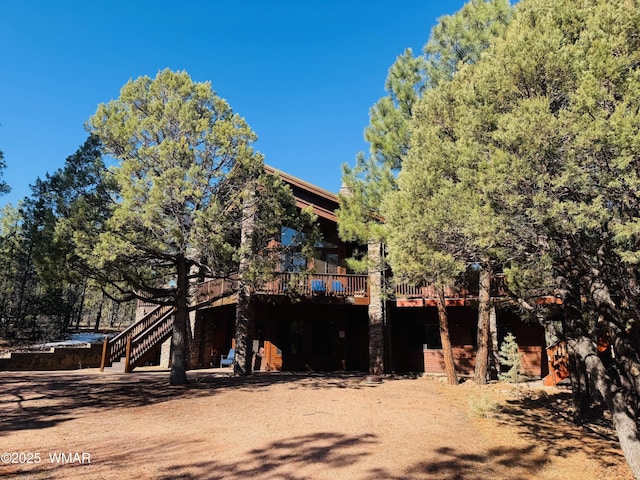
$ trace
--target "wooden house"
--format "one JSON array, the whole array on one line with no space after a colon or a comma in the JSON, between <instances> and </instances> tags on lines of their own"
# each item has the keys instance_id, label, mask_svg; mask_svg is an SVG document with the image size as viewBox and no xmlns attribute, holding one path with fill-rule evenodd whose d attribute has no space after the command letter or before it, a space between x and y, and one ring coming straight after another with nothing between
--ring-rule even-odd
<instances>
[{"instance_id":1,"label":"wooden house","mask_svg":"<svg viewBox=\"0 0 640 480\"><path fill-rule=\"evenodd\" d=\"M277 175L291 187L298 208L313 208L324 240L316 248L312 274L299 274L302 260L293 255L282 259L281 269L272 280L253 293L256 318L254 353L254 370L336 371L340 370L369 371L369 276L347 271L344 263L357 246L342 242L337 235L337 217L338 199L336 195L278 170L266 166L269 173ZM395 295L386 301L385 344L385 367L387 371L444 373L434 292L429 288L397 285ZM222 356L228 353L234 342L236 297L233 291L233 281L212 280L199 285L196 301L199 306L191 315L190 368L218 366ZM139 310L139 321L127 332L123 332L106 347L104 364L108 365L122 356L129 358L125 368L129 371L151 358L160 358L160 344L164 342L166 353L170 336L171 312L144 303ZM477 292L472 289L449 289L446 302L450 320L450 332L458 374L471 374L474 368L477 318ZM507 308L500 308L493 311L495 343L508 332L514 333L523 354L526 373L536 378L547 374L547 362L543 327L522 322L515 313ZM500 279L496 279L492 296L501 297ZM163 325L163 329L152 335L153 325ZM293 233L283 226L282 238ZM127 337L130 344L127 355Z\"/></svg>"}]
</instances>

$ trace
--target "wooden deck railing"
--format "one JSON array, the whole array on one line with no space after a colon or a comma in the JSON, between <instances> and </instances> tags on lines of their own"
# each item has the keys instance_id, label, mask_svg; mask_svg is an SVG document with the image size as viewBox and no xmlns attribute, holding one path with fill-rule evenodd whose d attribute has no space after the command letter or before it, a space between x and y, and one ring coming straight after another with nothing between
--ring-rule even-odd
<instances>
[{"instance_id":1,"label":"wooden deck railing","mask_svg":"<svg viewBox=\"0 0 640 480\"><path fill-rule=\"evenodd\" d=\"M401 283L396 285L395 289L396 297L401 298L411 298L436 299L436 290L433 285L419 286ZM456 287L445 287L445 297L449 299L454 298L477 298L479 293L478 285L473 285L468 288ZM501 297L506 296L506 288L504 274L499 274L492 277L491 292L491 297Z\"/></svg>"},{"instance_id":2,"label":"wooden deck railing","mask_svg":"<svg viewBox=\"0 0 640 480\"><path fill-rule=\"evenodd\" d=\"M256 293L275 295L287 295L292 294L305 296L322 295L327 295L339 297L369 297L368 282L368 277L364 275L338 274L317 274L295 273L279 273L274 280L268 282L256 289Z\"/></svg>"},{"instance_id":3,"label":"wooden deck railing","mask_svg":"<svg viewBox=\"0 0 640 480\"><path fill-rule=\"evenodd\" d=\"M214 299L223 297L233 292L237 286L238 281L234 278L230 279L213 279L205 281L197 285L197 291L195 295L195 299L197 304Z\"/></svg>"},{"instance_id":4,"label":"wooden deck railing","mask_svg":"<svg viewBox=\"0 0 640 480\"><path fill-rule=\"evenodd\" d=\"M174 308L170 306L158 306L141 319L110 339L105 338L103 349L101 365L101 372L106 366L110 366L114 361L125 356L127 344L128 340L137 336L141 333L146 330L158 320L169 312Z\"/></svg>"},{"instance_id":5,"label":"wooden deck railing","mask_svg":"<svg viewBox=\"0 0 640 480\"><path fill-rule=\"evenodd\" d=\"M255 289L255 293L269 295L300 295L304 296L323 295L329 295L337 297L368 297L368 279L366 275L335 274L277 273L272 280L268 281ZM237 286L237 280L219 279L215 279L200 283L196 296L197 303L203 303L215 298L219 298L232 293Z\"/></svg>"}]
</instances>

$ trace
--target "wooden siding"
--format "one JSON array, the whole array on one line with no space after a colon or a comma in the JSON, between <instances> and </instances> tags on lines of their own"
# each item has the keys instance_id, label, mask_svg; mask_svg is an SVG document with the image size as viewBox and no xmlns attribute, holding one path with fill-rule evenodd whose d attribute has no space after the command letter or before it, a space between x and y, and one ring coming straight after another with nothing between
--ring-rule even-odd
<instances>
[{"instance_id":1,"label":"wooden siding","mask_svg":"<svg viewBox=\"0 0 640 480\"><path fill-rule=\"evenodd\" d=\"M541 378L542 374L541 362L542 354L542 346L524 346L519 348L523 360L522 369L522 374L528 376ZM453 346L454 361L457 373L465 375L473 375L475 367L475 348L471 345ZM424 365L424 371L427 373L445 373L443 353L441 349L426 349L423 351Z\"/></svg>"},{"instance_id":2,"label":"wooden siding","mask_svg":"<svg viewBox=\"0 0 640 480\"><path fill-rule=\"evenodd\" d=\"M427 306L420 308L401 308L391 304L390 311L392 328L393 370L401 372L406 371L434 373L444 373L444 367L439 340L439 330L436 308ZM528 324L520 320L515 312L505 309L500 309L497 316L499 342L509 331L515 335L524 360L524 374L535 377L543 377L548 371L543 328L537 324ZM475 367L475 346L477 331L477 309L466 306L448 307L450 334L456 368L459 374L472 375Z\"/></svg>"},{"instance_id":3,"label":"wooden siding","mask_svg":"<svg viewBox=\"0 0 640 480\"><path fill-rule=\"evenodd\" d=\"M289 185L295 198L296 206L302 209L311 207L314 214L331 221L337 224L337 218L334 211L339 207L337 195L272 167L265 165L265 171L270 174L280 177L283 181Z\"/></svg>"}]
</instances>

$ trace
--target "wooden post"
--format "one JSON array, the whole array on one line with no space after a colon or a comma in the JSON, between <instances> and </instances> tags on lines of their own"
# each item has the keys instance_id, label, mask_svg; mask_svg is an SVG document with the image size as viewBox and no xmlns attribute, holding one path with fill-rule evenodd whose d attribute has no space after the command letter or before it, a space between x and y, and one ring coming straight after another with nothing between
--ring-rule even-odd
<instances>
[{"instance_id":1,"label":"wooden post","mask_svg":"<svg viewBox=\"0 0 640 480\"><path fill-rule=\"evenodd\" d=\"M103 346L101 361L100 371L103 372L106 365L107 358L108 354L109 346L108 344L109 340L108 336L105 335Z\"/></svg>"},{"instance_id":2,"label":"wooden post","mask_svg":"<svg viewBox=\"0 0 640 480\"><path fill-rule=\"evenodd\" d=\"M132 338L130 335L127 340L126 348L125 365L124 372L126 373L130 373L130 362L131 346L131 342Z\"/></svg>"}]
</instances>

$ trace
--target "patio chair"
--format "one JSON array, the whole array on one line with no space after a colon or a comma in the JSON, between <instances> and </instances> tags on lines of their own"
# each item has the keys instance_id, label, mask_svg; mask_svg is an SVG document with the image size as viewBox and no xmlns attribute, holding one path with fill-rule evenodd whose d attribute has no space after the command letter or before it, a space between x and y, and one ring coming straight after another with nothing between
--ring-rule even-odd
<instances>
[{"instance_id":1,"label":"patio chair","mask_svg":"<svg viewBox=\"0 0 640 480\"><path fill-rule=\"evenodd\" d=\"M346 290L344 285L341 281L337 280L333 280L332 283L332 291L337 294L344 294Z\"/></svg>"},{"instance_id":2,"label":"patio chair","mask_svg":"<svg viewBox=\"0 0 640 480\"><path fill-rule=\"evenodd\" d=\"M221 358L220 363L220 367L226 366L230 366L233 364L235 355L235 351L232 347L226 356L224 354Z\"/></svg>"},{"instance_id":3,"label":"patio chair","mask_svg":"<svg viewBox=\"0 0 640 480\"><path fill-rule=\"evenodd\" d=\"M320 280L312 280L311 285L311 289L312 293L325 293L326 291L326 286L324 281Z\"/></svg>"}]
</instances>

